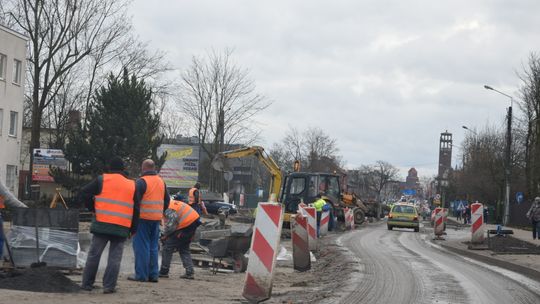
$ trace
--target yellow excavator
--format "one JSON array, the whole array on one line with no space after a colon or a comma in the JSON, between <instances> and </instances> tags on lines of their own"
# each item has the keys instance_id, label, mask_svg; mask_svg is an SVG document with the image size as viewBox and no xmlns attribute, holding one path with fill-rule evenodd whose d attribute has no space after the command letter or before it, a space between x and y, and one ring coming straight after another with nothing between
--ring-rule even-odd
<instances>
[{"instance_id":1,"label":"yellow excavator","mask_svg":"<svg viewBox=\"0 0 540 304\"><path fill-rule=\"evenodd\" d=\"M275 197L277 201L283 204L285 210L284 219L285 226L287 226L291 215L296 213L301 202L308 204L313 203L316 199L317 194L323 194L323 198L327 201L340 221L344 221L344 216L343 209L347 207L353 209L355 222L357 224L361 224L368 212L368 208L358 199L353 195L342 192L342 176L330 173L325 173L299 172L299 166L295 165L295 172L290 172L284 178L281 170L274 160L265 152L264 148L257 146L253 146L244 148L222 152L217 154L212 162L212 166L219 171L226 171L226 159L239 158L254 156L268 169L272 177L269 189L270 197Z\"/></svg>"}]
</instances>

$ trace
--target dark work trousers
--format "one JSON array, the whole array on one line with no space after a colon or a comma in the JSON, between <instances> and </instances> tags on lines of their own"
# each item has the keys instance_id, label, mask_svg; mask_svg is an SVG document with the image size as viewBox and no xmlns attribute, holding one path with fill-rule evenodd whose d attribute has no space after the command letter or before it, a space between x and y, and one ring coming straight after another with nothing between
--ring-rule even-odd
<instances>
[{"instance_id":1,"label":"dark work trousers","mask_svg":"<svg viewBox=\"0 0 540 304\"><path fill-rule=\"evenodd\" d=\"M104 290L115 290L122 258L125 238L100 234L94 234L91 243L82 277L82 287L92 288L96 277L101 256L107 244L110 243L109 248L109 252L107 264L103 278L103 286Z\"/></svg>"},{"instance_id":2,"label":"dark work trousers","mask_svg":"<svg viewBox=\"0 0 540 304\"><path fill-rule=\"evenodd\" d=\"M158 271L159 266L158 263L158 251L160 228L160 221L155 221L140 219L137 232L133 238L133 247L135 258L135 279L141 281L147 281L150 279L157 279L159 274Z\"/></svg>"},{"instance_id":3,"label":"dark work trousers","mask_svg":"<svg viewBox=\"0 0 540 304\"><path fill-rule=\"evenodd\" d=\"M320 237L320 224L322 213L322 211L316 211L317 225L317 237Z\"/></svg>"},{"instance_id":4,"label":"dark work trousers","mask_svg":"<svg viewBox=\"0 0 540 304\"><path fill-rule=\"evenodd\" d=\"M540 239L540 221L531 220L532 228L533 239Z\"/></svg>"},{"instance_id":5,"label":"dark work trousers","mask_svg":"<svg viewBox=\"0 0 540 304\"><path fill-rule=\"evenodd\" d=\"M162 252L162 261L160 270L160 274L165 275L169 273L170 266L173 254L175 250L178 250L182 261L183 266L185 269L186 274L194 274L193 263L191 258L190 249L190 244L197 228L199 224L197 220L196 222L187 227L176 231L167 237Z\"/></svg>"}]
</instances>

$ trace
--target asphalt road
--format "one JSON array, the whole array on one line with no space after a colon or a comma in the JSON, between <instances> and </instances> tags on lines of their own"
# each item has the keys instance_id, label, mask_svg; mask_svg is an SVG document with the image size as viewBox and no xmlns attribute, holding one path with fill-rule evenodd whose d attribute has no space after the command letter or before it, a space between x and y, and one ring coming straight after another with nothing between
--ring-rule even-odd
<instances>
[{"instance_id":1,"label":"asphalt road","mask_svg":"<svg viewBox=\"0 0 540 304\"><path fill-rule=\"evenodd\" d=\"M540 283L527 278L519 274L504 270L450 253L430 241L432 235L422 228L420 233L416 233L409 229L401 229L387 230L385 222L357 230L341 237L341 243L353 253L359 262L358 276L348 295L343 296L340 303L494 303L540 303Z\"/></svg>"}]
</instances>

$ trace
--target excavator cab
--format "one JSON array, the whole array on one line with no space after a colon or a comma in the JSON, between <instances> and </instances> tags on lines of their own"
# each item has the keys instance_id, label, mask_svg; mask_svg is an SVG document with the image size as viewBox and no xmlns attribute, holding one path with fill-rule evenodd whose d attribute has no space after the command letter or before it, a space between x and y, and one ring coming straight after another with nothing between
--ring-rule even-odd
<instances>
[{"instance_id":1,"label":"excavator cab","mask_svg":"<svg viewBox=\"0 0 540 304\"><path fill-rule=\"evenodd\" d=\"M339 202L341 194L339 176L331 174L321 173L293 172L286 176L281 192L280 202L284 204L285 208L285 212L293 214L297 212L298 206L302 201L306 204L309 204L314 202L318 193L322 194L324 199L331 203L334 207Z\"/></svg>"}]
</instances>

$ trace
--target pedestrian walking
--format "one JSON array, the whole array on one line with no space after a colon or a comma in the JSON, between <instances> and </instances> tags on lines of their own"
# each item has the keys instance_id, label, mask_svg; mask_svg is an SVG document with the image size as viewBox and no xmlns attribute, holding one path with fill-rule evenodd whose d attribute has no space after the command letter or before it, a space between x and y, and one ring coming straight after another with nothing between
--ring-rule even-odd
<instances>
[{"instance_id":1,"label":"pedestrian walking","mask_svg":"<svg viewBox=\"0 0 540 304\"><path fill-rule=\"evenodd\" d=\"M199 215L202 214L208 215L208 213L200 194L200 183L198 182L189 190L188 195L188 202L191 207L195 210L196 210Z\"/></svg>"},{"instance_id":2,"label":"pedestrian walking","mask_svg":"<svg viewBox=\"0 0 540 304\"><path fill-rule=\"evenodd\" d=\"M540 239L540 197L536 197L531 207L527 213L526 215L527 217L531 222L532 228L533 240Z\"/></svg>"},{"instance_id":3,"label":"pedestrian walking","mask_svg":"<svg viewBox=\"0 0 540 304\"><path fill-rule=\"evenodd\" d=\"M471 224L471 206L469 205L467 205L465 209L465 223L467 224Z\"/></svg>"},{"instance_id":4,"label":"pedestrian walking","mask_svg":"<svg viewBox=\"0 0 540 304\"><path fill-rule=\"evenodd\" d=\"M189 205L180 201L174 200L170 202L169 207L165 213L163 235L164 247L162 251L162 262L158 277L168 278L172 256L175 250L178 250L186 273L180 278L189 279L194 279L194 269L190 251L190 244L197 228L201 224L200 219L200 215Z\"/></svg>"},{"instance_id":5,"label":"pedestrian walking","mask_svg":"<svg viewBox=\"0 0 540 304\"><path fill-rule=\"evenodd\" d=\"M118 157L114 157L110 160L108 173L101 175L81 189L80 198L85 204L88 210L94 213L94 218L90 227L90 231L93 235L82 277L81 289L89 291L93 289L96 276L101 256L107 244L109 244L109 254L107 264L103 278L103 293L108 294L116 292L116 286L122 258L125 240L136 233L139 215L140 193L137 189L135 181L128 179L124 172L125 166L123 161Z\"/></svg>"},{"instance_id":6,"label":"pedestrian walking","mask_svg":"<svg viewBox=\"0 0 540 304\"><path fill-rule=\"evenodd\" d=\"M483 222L487 224L488 223L488 219L489 213L488 206L487 204L483 204L483 218L484 216Z\"/></svg>"},{"instance_id":7,"label":"pedestrian walking","mask_svg":"<svg viewBox=\"0 0 540 304\"><path fill-rule=\"evenodd\" d=\"M140 205L140 217L137 232L133 238L133 248L135 259L135 275L128 277L128 280L144 282L158 282L159 273L158 256L159 249L160 227L164 212L168 208L170 199L165 183L161 178L156 171L155 164L150 158L142 162L141 168L142 176L136 182L138 191L140 191L141 200Z\"/></svg>"}]
</instances>

